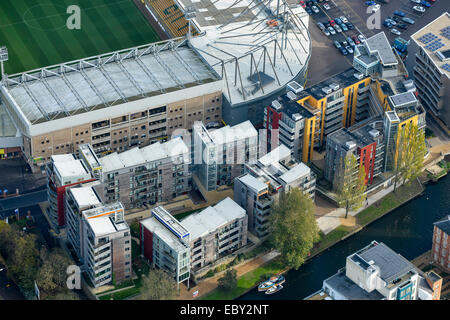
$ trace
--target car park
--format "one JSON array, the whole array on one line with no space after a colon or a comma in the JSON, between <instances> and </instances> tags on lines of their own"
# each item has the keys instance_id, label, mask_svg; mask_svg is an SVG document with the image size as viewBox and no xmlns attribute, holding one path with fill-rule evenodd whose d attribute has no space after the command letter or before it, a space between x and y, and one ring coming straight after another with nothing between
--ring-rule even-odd
<instances>
[{"instance_id":1,"label":"car park","mask_svg":"<svg viewBox=\"0 0 450 320\"><path fill-rule=\"evenodd\" d=\"M413 6L413 10L414 10L421 13L425 12L425 8L421 6Z\"/></svg>"},{"instance_id":2,"label":"car park","mask_svg":"<svg viewBox=\"0 0 450 320\"><path fill-rule=\"evenodd\" d=\"M366 40L366 37L364 35L360 34L358 35L358 39L362 42Z\"/></svg>"},{"instance_id":3,"label":"car park","mask_svg":"<svg viewBox=\"0 0 450 320\"><path fill-rule=\"evenodd\" d=\"M319 10L317 6L314 5L311 7L314 13L319 13Z\"/></svg>"},{"instance_id":4,"label":"car park","mask_svg":"<svg viewBox=\"0 0 450 320\"><path fill-rule=\"evenodd\" d=\"M342 47L340 43L339 42L335 40L334 43L335 47L338 49L340 49Z\"/></svg>"},{"instance_id":5,"label":"car park","mask_svg":"<svg viewBox=\"0 0 450 320\"><path fill-rule=\"evenodd\" d=\"M349 30L353 30L354 29L354 25L351 23L350 22L346 23L346 24Z\"/></svg>"},{"instance_id":6,"label":"car park","mask_svg":"<svg viewBox=\"0 0 450 320\"><path fill-rule=\"evenodd\" d=\"M355 47L356 45L352 38L351 37L347 37L347 40L348 42L351 47Z\"/></svg>"},{"instance_id":7,"label":"car park","mask_svg":"<svg viewBox=\"0 0 450 320\"><path fill-rule=\"evenodd\" d=\"M394 16L395 15L402 17L405 17L406 14L402 11L398 10L395 10L394 12Z\"/></svg>"},{"instance_id":8,"label":"car park","mask_svg":"<svg viewBox=\"0 0 450 320\"><path fill-rule=\"evenodd\" d=\"M398 23L396 27L401 29L405 30L409 27L405 24L402 24Z\"/></svg>"},{"instance_id":9,"label":"car park","mask_svg":"<svg viewBox=\"0 0 450 320\"><path fill-rule=\"evenodd\" d=\"M325 28L325 26L320 22L318 22L317 25L320 30L324 30Z\"/></svg>"},{"instance_id":10,"label":"car park","mask_svg":"<svg viewBox=\"0 0 450 320\"><path fill-rule=\"evenodd\" d=\"M305 11L310 15L314 14L313 13L313 12L310 8L306 8Z\"/></svg>"},{"instance_id":11,"label":"car park","mask_svg":"<svg viewBox=\"0 0 450 320\"><path fill-rule=\"evenodd\" d=\"M397 22L398 23L402 21L402 18L398 16L393 16L392 19L393 20Z\"/></svg>"},{"instance_id":12,"label":"car park","mask_svg":"<svg viewBox=\"0 0 450 320\"><path fill-rule=\"evenodd\" d=\"M388 4L389 2L389 0L379 0L377 1L384 4Z\"/></svg>"},{"instance_id":13,"label":"car park","mask_svg":"<svg viewBox=\"0 0 450 320\"><path fill-rule=\"evenodd\" d=\"M340 51L344 56L348 55L348 51L343 47L340 47L339 51L340 49Z\"/></svg>"},{"instance_id":14,"label":"car park","mask_svg":"<svg viewBox=\"0 0 450 320\"><path fill-rule=\"evenodd\" d=\"M353 52L353 50L351 46L346 46L345 48L351 55Z\"/></svg>"},{"instance_id":15,"label":"car park","mask_svg":"<svg viewBox=\"0 0 450 320\"><path fill-rule=\"evenodd\" d=\"M428 1L422 0L421 0L420 4L425 7L427 8L431 7L431 5Z\"/></svg>"},{"instance_id":16,"label":"car park","mask_svg":"<svg viewBox=\"0 0 450 320\"><path fill-rule=\"evenodd\" d=\"M357 38L359 37L355 35L351 37L353 38L352 39L356 45L360 44L362 42Z\"/></svg>"},{"instance_id":17,"label":"car park","mask_svg":"<svg viewBox=\"0 0 450 320\"><path fill-rule=\"evenodd\" d=\"M331 8L328 3L324 3L323 6L324 9L326 10L330 10Z\"/></svg>"},{"instance_id":18,"label":"car park","mask_svg":"<svg viewBox=\"0 0 450 320\"><path fill-rule=\"evenodd\" d=\"M323 23L326 29L327 27L327 30L329 26L330 28L330 23L329 22L325 22Z\"/></svg>"},{"instance_id":19,"label":"car park","mask_svg":"<svg viewBox=\"0 0 450 320\"><path fill-rule=\"evenodd\" d=\"M337 32L341 33L343 31L341 27L340 29L340 27L337 23L334 27L334 28L336 31Z\"/></svg>"},{"instance_id":20,"label":"car park","mask_svg":"<svg viewBox=\"0 0 450 320\"><path fill-rule=\"evenodd\" d=\"M328 26L328 31L329 31L331 35L335 35L336 33L335 29L334 28L330 26L329 28Z\"/></svg>"},{"instance_id":21,"label":"car park","mask_svg":"<svg viewBox=\"0 0 450 320\"><path fill-rule=\"evenodd\" d=\"M340 19L343 23L348 23L349 22L347 18L345 16L341 16Z\"/></svg>"},{"instance_id":22,"label":"car park","mask_svg":"<svg viewBox=\"0 0 450 320\"><path fill-rule=\"evenodd\" d=\"M376 4L372 6L371 7L371 11L372 13L377 12L380 8L381 7L380 4Z\"/></svg>"},{"instance_id":23,"label":"car park","mask_svg":"<svg viewBox=\"0 0 450 320\"><path fill-rule=\"evenodd\" d=\"M416 22L412 19L407 17L403 17L405 18L402 18L402 22L403 21L409 24L413 24Z\"/></svg>"},{"instance_id":24,"label":"car park","mask_svg":"<svg viewBox=\"0 0 450 320\"><path fill-rule=\"evenodd\" d=\"M323 32L326 36L330 36L330 31L327 29L325 29L321 31L323 31Z\"/></svg>"},{"instance_id":25,"label":"car park","mask_svg":"<svg viewBox=\"0 0 450 320\"><path fill-rule=\"evenodd\" d=\"M392 33L399 36L400 34L401 36L401 32L398 30L394 28L390 30L391 32Z\"/></svg>"}]
</instances>

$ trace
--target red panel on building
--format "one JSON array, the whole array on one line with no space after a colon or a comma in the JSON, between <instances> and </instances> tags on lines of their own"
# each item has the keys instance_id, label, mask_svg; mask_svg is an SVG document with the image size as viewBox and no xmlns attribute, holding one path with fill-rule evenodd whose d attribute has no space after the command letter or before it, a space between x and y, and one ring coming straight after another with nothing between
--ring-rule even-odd
<instances>
[{"instance_id":1,"label":"red panel on building","mask_svg":"<svg viewBox=\"0 0 450 320\"><path fill-rule=\"evenodd\" d=\"M273 137L273 132L268 132L274 129L279 129L279 121L282 117L282 113L281 112L279 113L274 109L270 106L267 106L267 115L266 119L267 127L266 131L267 145L267 152L270 152L269 145L270 142ZM271 125L271 129L270 130L269 125ZM277 137L278 139L278 134Z\"/></svg>"},{"instance_id":2,"label":"red panel on building","mask_svg":"<svg viewBox=\"0 0 450 320\"><path fill-rule=\"evenodd\" d=\"M144 231L143 238L141 235L141 245L145 246L144 247L143 250L143 254L146 259L151 263L153 259L153 247L152 249L153 241L153 234L148 230L140 224L140 228Z\"/></svg>"},{"instance_id":3,"label":"red panel on building","mask_svg":"<svg viewBox=\"0 0 450 320\"><path fill-rule=\"evenodd\" d=\"M360 159L360 165L364 165L366 171L365 184L369 183L373 183L373 176L375 160L376 150L376 142L373 143L363 148L359 149ZM370 174L370 182L369 179L369 172ZM365 151L365 155L364 157L364 153Z\"/></svg>"}]
</instances>

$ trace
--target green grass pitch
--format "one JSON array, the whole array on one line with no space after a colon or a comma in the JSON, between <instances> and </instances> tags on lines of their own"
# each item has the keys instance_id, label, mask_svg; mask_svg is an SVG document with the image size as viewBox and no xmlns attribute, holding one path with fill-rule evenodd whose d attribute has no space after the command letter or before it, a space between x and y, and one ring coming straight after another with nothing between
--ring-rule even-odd
<instances>
[{"instance_id":1,"label":"green grass pitch","mask_svg":"<svg viewBox=\"0 0 450 320\"><path fill-rule=\"evenodd\" d=\"M160 40L153 28L135 5L132 0L0 0L0 46L7 45L9 53L9 59L5 64L5 73L12 74L83 58L140 45L155 42ZM66 22L70 15L66 12L69 5L76 5L80 7L81 17L81 30L69 30L66 26Z\"/></svg>"}]
</instances>

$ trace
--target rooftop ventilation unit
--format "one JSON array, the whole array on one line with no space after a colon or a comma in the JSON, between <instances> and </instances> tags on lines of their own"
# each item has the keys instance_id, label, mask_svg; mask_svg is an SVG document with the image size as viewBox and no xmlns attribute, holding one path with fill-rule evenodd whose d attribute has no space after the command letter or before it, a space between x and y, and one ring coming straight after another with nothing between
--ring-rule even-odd
<instances>
[{"instance_id":1,"label":"rooftop ventilation unit","mask_svg":"<svg viewBox=\"0 0 450 320\"><path fill-rule=\"evenodd\" d=\"M323 87L322 90L325 94L329 94L332 93L333 90L329 87L327 86L325 87Z\"/></svg>"},{"instance_id":2,"label":"rooftop ventilation unit","mask_svg":"<svg viewBox=\"0 0 450 320\"><path fill-rule=\"evenodd\" d=\"M356 79L360 80L364 78L364 75L361 73L355 73L354 76Z\"/></svg>"},{"instance_id":3,"label":"rooftop ventilation unit","mask_svg":"<svg viewBox=\"0 0 450 320\"><path fill-rule=\"evenodd\" d=\"M279 101L275 100L274 100L271 105L272 105L273 108L277 111L279 111L282 107L282 106Z\"/></svg>"},{"instance_id":4,"label":"rooftop ventilation unit","mask_svg":"<svg viewBox=\"0 0 450 320\"><path fill-rule=\"evenodd\" d=\"M302 86L295 81L293 81L287 84L287 90L290 91L295 92L293 93L297 94L303 91L304 90L303 86Z\"/></svg>"},{"instance_id":5,"label":"rooftop ventilation unit","mask_svg":"<svg viewBox=\"0 0 450 320\"><path fill-rule=\"evenodd\" d=\"M290 91L288 92L287 93L287 97L292 101L296 100L297 98L297 96L294 92Z\"/></svg>"},{"instance_id":6,"label":"rooftop ventilation unit","mask_svg":"<svg viewBox=\"0 0 450 320\"><path fill-rule=\"evenodd\" d=\"M339 84L333 83L329 85L330 88L335 91L339 89L340 88Z\"/></svg>"},{"instance_id":7,"label":"rooftop ventilation unit","mask_svg":"<svg viewBox=\"0 0 450 320\"><path fill-rule=\"evenodd\" d=\"M292 118L294 121L298 121L302 119L303 117L298 113L294 113L296 114L292 114Z\"/></svg>"},{"instance_id":8,"label":"rooftop ventilation unit","mask_svg":"<svg viewBox=\"0 0 450 320\"><path fill-rule=\"evenodd\" d=\"M380 132L378 130L374 129L369 131L369 135L373 138L375 138L379 136L380 134Z\"/></svg>"},{"instance_id":9,"label":"rooftop ventilation unit","mask_svg":"<svg viewBox=\"0 0 450 320\"><path fill-rule=\"evenodd\" d=\"M353 141L347 141L345 144L345 145L349 150L354 148L356 147L356 143Z\"/></svg>"}]
</instances>

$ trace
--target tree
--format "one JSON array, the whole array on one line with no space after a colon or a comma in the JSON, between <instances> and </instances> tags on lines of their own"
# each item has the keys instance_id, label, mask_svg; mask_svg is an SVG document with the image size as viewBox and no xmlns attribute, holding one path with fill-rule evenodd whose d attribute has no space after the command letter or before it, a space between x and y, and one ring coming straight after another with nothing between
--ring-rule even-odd
<instances>
[{"instance_id":1,"label":"tree","mask_svg":"<svg viewBox=\"0 0 450 320\"><path fill-rule=\"evenodd\" d=\"M34 282L38 267L39 262L38 255L38 251L36 247L36 239L35 235L27 234L19 237L15 243L14 251L8 262L9 267L12 273L17 280L19 285L23 288L28 290L32 290L34 286Z\"/></svg>"},{"instance_id":2,"label":"tree","mask_svg":"<svg viewBox=\"0 0 450 320\"><path fill-rule=\"evenodd\" d=\"M227 292L231 292L233 290L237 287L237 271L234 269L229 269L225 272L224 276L219 279L218 280L218 287L219 289Z\"/></svg>"},{"instance_id":3,"label":"tree","mask_svg":"<svg viewBox=\"0 0 450 320\"><path fill-rule=\"evenodd\" d=\"M396 156L394 159L394 193L396 190L397 184L401 179L403 184L407 181L409 182L416 179L422 172L424 157L426 153L425 138L424 131L417 128L419 127L411 122L406 126L402 127L399 131L398 136L398 146Z\"/></svg>"},{"instance_id":4,"label":"tree","mask_svg":"<svg viewBox=\"0 0 450 320\"><path fill-rule=\"evenodd\" d=\"M52 296L48 296L47 299L50 300L80 300L79 296L76 294L67 290L65 290L65 291Z\"/></svg>"},{"instance_id":5,"label":"tree","mask_svg":"<svg viewBox=\"0 0 450 320\"><path fill-rule=\"evenodd\" d=\"M314 215L315 209L314 203L310 197L298 188L294 188L282 195L278 202L273 205L269 218L271 227L271 240L274 246L280 253L286 265L293 268L297 269L302 265L313 246L320 238L319 233L319 229Z\"/></svg>"},{"instance_id":6,"label":"tree","mask_svg":"<svg viewBox=\"0 0 450 320\"><path fill-rule=\"evenodd\" d=\"M74 264L72 260L66 256L62 249L54 249L49 253L44 248L41 253L42 264L37 273L37 281L39 288L43 291L48 294L52 294L65 290L66 286L67 276L67 267L72 264Z\"/></svg>"},{"instance_id":7,"label":"tree","mask_svg":"<svg viewBox=\"0 0 450 320\"><path fill-rule=\"evenodd\" d=\"M142 283L141 294L139 298L141 300L170 300L174 298L176 294L176 283L172 277L164 271L160 269L155 269L149 271L148 275L142 277Z\"/></svg>"},{"instance_id":8,"label":"tree","mask_svg":"<svg viewBox=\"0 0 450 320\"><path fill-rule=\"evenodd\" d=\"M366 174L365 166L363 165L358 168L356 157L352 154L347 156L343 160L343 168L339 176L339 180L337 188L337 199L340 206L344 206L346 210L345 218L347 218L349 210L357 210L362 206L366 198L365 193L367 187L365 182ZM357 171L357 177L354 176Z\"/></svg>"}]
</instances>

